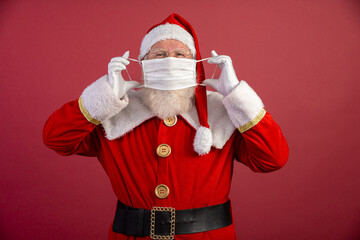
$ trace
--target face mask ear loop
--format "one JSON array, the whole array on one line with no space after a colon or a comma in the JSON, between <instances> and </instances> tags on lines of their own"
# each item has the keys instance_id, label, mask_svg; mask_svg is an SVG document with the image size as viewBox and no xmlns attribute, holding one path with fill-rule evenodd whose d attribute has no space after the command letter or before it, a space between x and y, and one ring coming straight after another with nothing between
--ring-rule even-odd
<instances>
[{"instance_id":1,"label":"face mask ear loop","mask_svg":"<svg viewBox=\"0 0 360 240\"><path fill-rule=\"evenodd\" d=\"M214 79L214 76L216 72L218 65L216 65L214 69L214 71L212 75L211 79ZM209 58L205 58L200 60L196 60L196 62L200 62L203 61L208 60L212 57L207 57Z\"/></svg>"},{"instance_id":2,"label":"face mask ear loop","mask_svg":"<svg viewBox=\"0 0 360 240\"><path fill-rule=\"evenodd\" d=\"M214 69L214 71L212 75L211 79L214 79L214 76L216 72L216 70L218 66L216 65ZM201 83L203 84L196 84L202 86L206 86L208 85Z\"/></svg>"},{"instance_id":3,"label":"face mask ear loop","mask_svg":"<svg viewBox=\"0 0 360 240\"><path fill-rule=\"evenodd\" d=\"M217 64L214 69L214 71L212 75L211 79L214 79L214 76L216 72L216 70L218 66ZM203 61L208 60L212 57L207 57L209 58L205 58L200 60L196 60L196 62L200 62ZM195 85L202 86L206 86L208 85L201 83L203 84L197 84Z\"/></svg>"},{"instance_id":4,"label":"face mask ear loop","mask_svg":"<svg viewBox=\"0 0 360 240\"><path fill-rule=\"evenodd\" d=\"M207 57L209 58L205 58L198 60L196 60L196 62L200 62L203 61L208 60L212 57Z\"/></svg>"},{"instance_id":5,"label":"face mask ear loop","mask_svg":"<svg viewBox=\"0 0 360 240\"><path fill-rule=\"evenodd\" d=\"M125 69L126 71L130 81L132 81L132 79L126 67Z\"/></svg>"},{"instance_id":6,"label":"face mask ear loop","mask_svg":"<svg viewBox=\"0 0 360 240\"><path fill-rule=\"evenodd\" d=\"M214 69L214 71L212 75L211 79L214 79L214 76L216 72L218 65L216 65Z\"/></svg>"},{"instance_id":7,"label":"face mask ear loop","mask_svg":"<svg viewBox=\"0 0 360 240\"><path fill-rule=\"evenodd\" d=\"M129 60L137 62L141 62L139 60L131 58L126 58Z\"/></svg>"},{"instance_id":8,"label":"face mask ear loop","mask_svg":"<svg viewBox=\"0 0 360 240\"><path fill-rule=\"evenodd\" d=\"M125 69L126 71L130 81L132 81L132 79L126 67ZM135 59L129 58L127 59L129 60L137 62L141 62L140 61Z\"/></svg>"}]
</instances>

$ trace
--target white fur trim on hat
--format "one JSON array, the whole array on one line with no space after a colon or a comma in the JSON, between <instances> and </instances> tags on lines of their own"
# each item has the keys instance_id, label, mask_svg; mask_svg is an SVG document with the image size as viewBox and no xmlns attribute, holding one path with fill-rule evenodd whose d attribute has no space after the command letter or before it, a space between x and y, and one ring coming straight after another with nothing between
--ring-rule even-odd
<instances>
[{"instance_id":1,"label":"white fur trim on hat","mask_svg":"<svg viewBox=\"0 0 360 240\"><path fill-rule=\"evenodd\" d=\"M186 45L190 50L193 56L195 57L196 53L195 45L194 40L191 34L184 29L178 25L174 24L166 23L167 24L160 25L151 30L148 34L146 34L141 44L139 59L140 60L142 60L149 51L154 44L160 41L168 39L174 39L179 41Z\"/></svg>"},{"instance_id":2,"label":"white fur trim on hat","mask_svg":"<svg viewBox=\"0 0 360 240\"><path fill-rule=\"evenodd\" d=\"M211 148L211 147L213 144L212 134L209 128L208 128L201 126L202 127L198 128L196 133L193 145L194 147L195 152L196 152L200 155L204 155L210 152Z\"/></svg>"}]
</instances>

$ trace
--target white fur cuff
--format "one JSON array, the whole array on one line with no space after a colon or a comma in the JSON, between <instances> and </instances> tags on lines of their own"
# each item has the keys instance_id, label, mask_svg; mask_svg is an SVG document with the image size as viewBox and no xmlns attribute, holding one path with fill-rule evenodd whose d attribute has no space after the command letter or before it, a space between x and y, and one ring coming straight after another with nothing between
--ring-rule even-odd
<instances>
[{"instance_id":1,"label":"white fur cuff","mask_svg":"<svg viewBox=\"0 0 360 240\"><path fill-rule=\"evenodd\" d=\"M87 119L91 122L95 123L99 123L108 118L113 116L127 106L129 101L126 95L121 100L116 97L107 79L107 76L105 75L93 83L84 90L79 100L79 105L82 112Z\"/></svg>"},{"instance_id":2,"label":"white fur cuff","mask_svg":"<svg viewBox=\"0 0 360 240\"><path fill-rule=\"evenodd\" d=\"M264 106L260 98L255 92L243 79L240 83L230 94L223 98L223 103L227 111L229 116L235 127L242 129L242 126L249 125L248 123L253 122L253 120L258 118L258 116L262 114ZM245 130L250 129L249 127ZM258 123L261 119L257 121Z\"/></svg>"}]
</instances>

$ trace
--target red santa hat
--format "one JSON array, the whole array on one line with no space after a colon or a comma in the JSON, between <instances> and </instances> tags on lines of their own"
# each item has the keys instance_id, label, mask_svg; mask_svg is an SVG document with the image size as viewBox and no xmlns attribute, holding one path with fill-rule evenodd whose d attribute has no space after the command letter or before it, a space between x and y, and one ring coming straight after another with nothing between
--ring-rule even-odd
<instances>
[{"instance_id":1,"label":"red santa hat","mask_svg":"<svg viewBox=\"0 0 360 240\"><path fill-rule=\"evenodd\" d=\"M178 40L187 46L190 50L192 54L197 60L201 59L199 48L198 40L194 30L190 24L186 20L176 13L173 13L162 22L151 27L143 39L140 50L139 59L143 59L150 50L153 45L161 40L172 39ZM206 94L206 86L197 85L195 91L195 102L200 125L196 133L194 141L194 150L200 155L208 154L213 144L212 135L208 123L207 99ZM202 62L198 62L196 67L197 73L197 83L200 84L205 80L204 68Z\"/></svg>"}]
</instances>

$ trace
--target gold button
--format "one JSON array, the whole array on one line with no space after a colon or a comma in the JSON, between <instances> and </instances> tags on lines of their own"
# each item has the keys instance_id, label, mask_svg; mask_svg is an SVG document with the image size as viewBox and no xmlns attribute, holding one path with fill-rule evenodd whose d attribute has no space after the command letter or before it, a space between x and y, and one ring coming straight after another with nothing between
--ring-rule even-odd
<instances>
[{"instance_id":1,"label":"gold button","mask_svg":"<svg viewBox=\"0 0 360 240\"><path fill-rule=\"evenodd\" d=\"M169 189L165 184L162 184L158 185L155 189L155 194L158 198L163 199L167 197L168 197L169 193Z\"/></svg>"},{"instance_id":2,"label":"gold button","mask_svg":"<svg viewBox=\"0 0 360 240\"><path fill-rule=\"evenodd\" d=\"M165 118L164 121L165 125L169 127L170 127L174 126L177 122L177 117L175 116L173 117Z\"/></svg>"},{"instance_id":3,"label":"gold button","mask_svg":"<svg viewBox=\"0 0 360 240\"><path fill-rule=\"evenodd\" d=\"M157 148L157 152L158 156L162 157L166 157L170 155L171 151L171 149L169 145L165 144L160 144Z\"/></svg>"}]
</instances>

